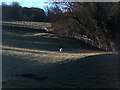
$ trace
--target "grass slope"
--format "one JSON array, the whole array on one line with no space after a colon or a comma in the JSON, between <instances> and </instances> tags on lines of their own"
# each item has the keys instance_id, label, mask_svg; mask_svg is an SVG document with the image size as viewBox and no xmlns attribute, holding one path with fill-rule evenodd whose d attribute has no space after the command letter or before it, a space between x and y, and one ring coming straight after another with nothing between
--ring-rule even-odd
<instances>
[{"instance_id":1,"label":"grass slope","mask_svg":"<svg viewBox=\"0 0 120 90\"><path fill-rule=\"evenodd\" d=\"M117 63L117 55L110 52L104 52L98 51L98 49L83 42L72 38L68 38L55 35L46 33L38 33L29 31L9 29L3 29L3 42L2 51L3 59L2 63L3 77L3 88L36 88L57 87L70 87L74 88L78 87L97 88L116 88L118 84L117 81ZM63 47L63 51L62 53L58 52L60 47ZM103 54L105 55L100 55Z\"/></svg>"},{"instance_id":2,"label":"grass slope","mask_svg":"<svg viewBox=\"0 0 120 90\"><path fill-rule=\"evenodd\" d=\"M58 51L60 47L63 47L64 51L68 52L77 51L75 52L80 51L87 50L87 51L91 50L94 51L98 51L99 49L95 47L85 43L85 42L72 38L68 37L70 38L67 37L55 35L47 33L39 33L28 31L21 30L7 29L3 29L3 45L7 45L17 47L27 48L34 49L47 50Z\"/></svg>"}]
</instances>

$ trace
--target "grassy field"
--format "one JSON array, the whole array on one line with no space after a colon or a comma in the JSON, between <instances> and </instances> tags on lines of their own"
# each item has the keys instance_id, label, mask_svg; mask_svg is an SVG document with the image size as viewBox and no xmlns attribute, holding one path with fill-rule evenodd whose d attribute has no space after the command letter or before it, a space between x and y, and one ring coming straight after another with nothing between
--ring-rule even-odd
<instances>
[{"instance_id":1,"label":"grassy field","mask_svg":"<svg viewBox=\"0 0 120 90\"><path fill-rule=\"evenodd\" d=\"M50 23L42 22L29 22L25 21L27 22L23 21L15 21L9 22L7 21L3 21L2 23L3 25L12 26L23 27L32 28L39 29L43 29L45 27L49 27L47 28L51 27L51 24Z\"/></svg>"},{"instance_id":2,"label":"grassy field","mask_svg":"<svg viewBox=\"0 0 120 90\"><path fill-rule=\"evenodd\" d=\"M116 88L118 84L117 81L117 54L110 52L105 52L83 42L73 38L69 38L61 36L51 34L47 33L42 33L30 32L22 30L7 29L3 29L3 45L1 46L3 50L3 88L35 88L56 87L83 87L92 88L90 87L98 88L102 87L102 88L106 87L111 88ZM61 54L59 51L60 46L61 47L63 48L63 52Z\"/></svg>"}]
</instances>

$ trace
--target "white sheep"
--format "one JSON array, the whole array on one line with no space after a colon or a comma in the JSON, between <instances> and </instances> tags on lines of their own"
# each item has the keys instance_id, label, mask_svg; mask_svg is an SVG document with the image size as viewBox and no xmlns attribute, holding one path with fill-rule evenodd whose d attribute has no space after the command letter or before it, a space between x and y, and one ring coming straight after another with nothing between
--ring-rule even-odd
<instances>
[{"instance_id":1,"label":"white sheep","mask_svg":"<svg viewBox=\"0 0 120 90\"><path fill-rule=\"evenodd\" d=\"M61 48L59 50L61 53L63 49Z\"/></svg>"}]
</instances>

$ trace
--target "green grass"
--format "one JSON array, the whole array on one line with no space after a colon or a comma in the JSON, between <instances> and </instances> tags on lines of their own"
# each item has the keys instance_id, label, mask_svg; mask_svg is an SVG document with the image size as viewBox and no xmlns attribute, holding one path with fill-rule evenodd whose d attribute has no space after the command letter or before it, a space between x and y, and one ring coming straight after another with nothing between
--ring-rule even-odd
<instances>
[{"instance_id":1,"label":"green grass","mask_svg":"<svg viewBox=\"0 0 120 90\"><path fill-rule=\"evenodd\" d=\"M81 85L78 84L82 82L81 86L88 86L89 88L89 85L94 86L99 85L99 80L100 82L102 79L101 86L105 83L102 83L106 81L105 86L107 82L110 82L110 87L116 81L116 77L113 83L113 75L116 76L116 71L117 64L116 60L117 60L116 56L106 55L101 55L104 54L113 54L110 52L102 52L90 45L85 43L82 41L72 38L57 35L46 33L39 33L28 31L21 30L17 29L4 29L3 27L3 32L2 37L3 35L2 42L3 40L2 47L2 51L3 63L2 61L3 67L3 87L11 88L32 88L36 87L39 88L41 84L41 87L55 87L53 86L49 86L52 84L56 86L61 83L63 83L60 85L64 87L64 84L70 85L71 88L74 83L75 83L76 87L78 87ZM58 52L60 47L63 47L63 51L62 53ZM105 71L110 71L110 74L109 72ZM105 79L108 78L107 80ZM43 80L41 81L38 80Z\"/></svg>"},{"instance_id":2,"label":"green grass","mask_svg":"<svg viewBox=\"0 0 120 90\"><path fill-rule=\"evenodd\" d=\"M59 50L60 47L63 47L65 51L69 51L67 52L73 51L77 51L75 52L82 50L95 50L95 48L87 44L82 41L69 37L62 36L46 33L32 33L27 31L21 30L8 29L4 29L3 32L3 45L8 45L17 47L30 48L37 49L50 50L54 51Z\"/></svg>"},{"instance_id":3,"label":"green grass","mask_svg":"<svg viewBox=\"0 0 120 90\"><path fill-rule=\"evenodd\" d=\"M17 47L28 48L42 50L58 51L60 47L63 47L64 49L64 51L68 52L72 52L72 51L76 52L83 51L98 51L98 49L90 45L85 43L82 41L69 37L62 36L53 34L45 33L39 33L26 31L22 30L8 29L3 29L3 45L7 45Z\"/></svg>"}]
</instances>

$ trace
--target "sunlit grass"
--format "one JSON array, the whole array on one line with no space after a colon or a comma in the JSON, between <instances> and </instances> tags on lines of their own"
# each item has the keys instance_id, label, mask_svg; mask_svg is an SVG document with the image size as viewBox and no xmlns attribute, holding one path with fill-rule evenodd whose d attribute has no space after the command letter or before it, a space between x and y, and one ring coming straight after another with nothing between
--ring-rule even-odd
<instances>
[{"instance_id":1,"label":"sunlit grass","mask_svg":"<svg viewBox=\"0 0 120 90\"><path fill-rule=\"evenodd\" d=\"M51 27L51 24L50 23L42 22L34 22L20 21L12 21L10 22L6 21L1 22L4 24L15 26L24 27L28 27L39 28L37 29L41 28L41 29L45 27Z\"/></svg>"},{"instance_id":2,"label":"sunlit grass","mask_svg":"<svg viewBox=\"0 0 120 90\"><path fill-rule=\"evenodd\" d=\"M28 37L26 36L35 37L40 37L53 38L61 38L68 39L72 39L72 37L67 37L63 35L52 34L48 33L29 33L25 35L24 36Z\"/></svg>"},{"instance_id":3,"label":"sunlit grass","mask_svg":"<svg viewBox=\"0 0 120 90\"><path fill-rule=\"evenodd\" d=\"M3 50L3 53L14 57L21 58L21 60L34 60L38 62L49 63L55 63L66 60L75 60L81 58L83 58L89 56L104 54L112 54L112 52L107 52L97 51L96 49L92 50L89 48L86 47L89 46L75 39L67 37L68 38L61 36L48 33L34 33L26 32L18 30L12 30L8 29L10 30L4 30L3 33L3 46L1 46ZM63 46L63 51L61 54L59 51L59 47ZM49 38L50 39L45 39L45 38ZM53 38L57 38L57 39L53 39ZM59 37L61 39L58 39ZM23 22L26 23L28 22Z\"/></svg>"},{"instance_id":4,"label":"sunlit grass","mask_svg":"<svg viewBox=\"0 0 120 90\"><path fill-rule=\"evenodd\" d=\"M13 56L24 59L33 60L37 60L38 62L47 63L56 63L61 61L68 60L68 61L71 60L75 60L81 58L83 58L89 56L104 54L112 54L112 52L98 52L84 53L86 52L82 53L68 53L64 52L60 53L59 51L54 51L40 50L31 49L21 48L12 47L6 46L2 46L3 50L3 53L8 55Z\"/></svg>"}]
</instances>

